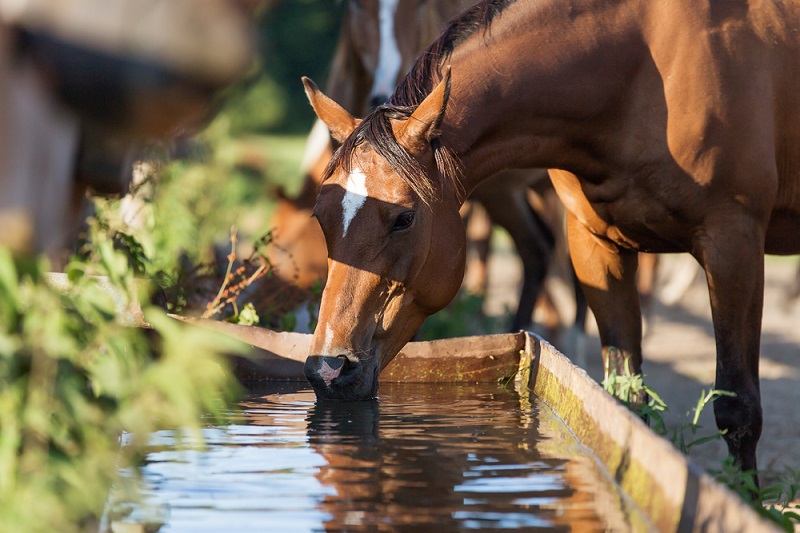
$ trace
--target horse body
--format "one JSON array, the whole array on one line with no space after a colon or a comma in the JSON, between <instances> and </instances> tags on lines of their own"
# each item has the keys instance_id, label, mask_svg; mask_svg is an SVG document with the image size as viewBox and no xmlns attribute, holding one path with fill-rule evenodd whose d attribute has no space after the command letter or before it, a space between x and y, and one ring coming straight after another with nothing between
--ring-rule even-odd
<instances>
[{"instance_id":1,"label":"horse body","mask_svg":"<svg viewBox=\"0 0 800 533\"><path fill-rule=\"evenodd\" d=\"M737 393L715 402L715 416L732 454L744 470L756 468L755 450L762 424L758 372L764 252L800 253L797 227L800 222L798 108L794 97L800 62L800 43L791 28L800 27L800 9L777 2L711 2L700 0L664 3L635 0L524 1L486 1L454 22L420 59L389 102L359 123L307 82L307 94L318 115L343 143L314 208L326 234L331 267L305 372L320 397L371 397L377 392L377 375L428 314L445 305L456 291L463 265L463 230L452 220L464 194L497 171L512 167L551 167L551 180L568 210L568 237L574 265L598 324L606 369L641 371L641 312L635 286L637 251L691 253L704 268L708 282L717 347L717 388ZM358 200L357 210L346 212L344 199ZM354 189L355 176L368 185Z\"/></svg>"},{"instance_id":2,"label":"horse body","mask_svg":"<svg viewBox=\"0 0 800 533\"><path fill-rule=\"evenodd\" d=\"M492 25L490 40L508 44L488 47L475 38L455 49L450 62L455 70L473 72L488 61L503 74L502 57L512 60L504 75L490 76L478 88L467 76L453 78L452 96L442 128L441 143L455 148L464 166L464 187L469 190L492 173L508 166L548 166L565 170L552 171L553 182L574 216L600 236L621 247L657 252L691 251L699 236L692 231L705 224L710 212L743 212L765 223L770 214L796 224L796 126L792 125L784 135L780 124L794 124L799 116L791 91L777 92L783 77L796 78L795 68L766 69L778 55L757 36L759 30L745 20L716 27L707 22L701 27L703 2L689 2L680 13L663 13L656 7L634 9L636 2L609 2L604 16L581 16L575 4L532 10L513 4L499 17L512 18L520 11L530 11L529 19L510 26L536 25L537 33L503 34L504 25ZM798 247L789 236L777 233L767 240L768 252L795 253ZM558 41L557 64L542 53L509 58L505 50L541 48ZM595 40L613 20L615 43ZM764 39L787 42L786 35L767 35ZM749 199L742 207L736 193L746 194ZM698 42L697 35L708 35L707 42Z\"/></svg>"}]
</instances>

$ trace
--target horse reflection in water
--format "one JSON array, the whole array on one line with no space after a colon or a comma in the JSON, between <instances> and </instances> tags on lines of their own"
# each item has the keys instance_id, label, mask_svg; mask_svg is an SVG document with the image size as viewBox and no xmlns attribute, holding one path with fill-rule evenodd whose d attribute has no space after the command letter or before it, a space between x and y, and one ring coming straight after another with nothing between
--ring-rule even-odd
<instances>
[{"instance_id":1,"label":"horse reflection in water","mask_svg":"<svg viewBox=\"0 0 800 533\"><path fill-rule=\"evenodd\" d=\"M556 448L552 435L542 435L537 411L515 393L493 387L491 392L451 386L439 387L389 384L382 400L358 403L317 402L308 413L308 444L327 461L316 476L323 485L335 488L335 494L327 496L317 506L332 517L324 523L327 530L351 527L380 531L394 530L399 526L448 530L469 524L485 527L551 527L555 530L602 530L595 504L596 491L587 456L566 457L562 450L557 457L539 449ZM483 418L474 414L482 412L491 414Z\"/></svg>"},{"instance_id":2,"label":"horse reflection in water","mask_svg":"<svg viewBox=\"0 0 800 533\"><path fill-rule=\"evenodd\" d=\"M598 324L606 372L642 371L640 303L635 284L638 251L691 253L704 269L708 282L717 350L716 388L736 393L715 401L714 412L733 459L745 470L755 470L762 418L758 368L764 286L764 253L800 254L800 164L800 104L795 93L800 73L800 9L779 1L719 3L690 0L671 2L585 0L567 3L556 0L485 1L453 22L420 59L388 103L360 122L306 81L307 94L318 115L344 144L330 166L315 208L327 240L331 267L305 372L320 398L374 398L378 375L429 314L447 305L458 289L464 265L464 239L457 213L465 194L499 170L514 166L551 168L550 177L568 212L568 238L574 265ZM327 384L318 375L323 362L340 373Z\"/></svg>"}]
</instances>

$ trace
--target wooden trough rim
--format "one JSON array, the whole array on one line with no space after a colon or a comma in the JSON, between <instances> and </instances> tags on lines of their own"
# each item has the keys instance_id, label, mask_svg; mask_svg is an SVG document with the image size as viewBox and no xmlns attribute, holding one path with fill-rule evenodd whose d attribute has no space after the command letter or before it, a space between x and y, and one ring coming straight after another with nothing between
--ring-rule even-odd
<instances>
[{"instance_id":1,"label":"wooden trough rim","mask_svg":"<svg viewBox=\"0 0 800 533\"><path fill-rule=\"evenodd\" d=\"M426 342L410 342L382 373L382 380L392 373L392 364L411 365L415 362L430 364L438 359L477 359L486 362L496 360L507 366L499 373L505 376L516 374L518 385L527 386L565 422L580 444L588 448L613 481L648 518L656 531L671 532L697 531L742 532L781 531L776 526L761 517L730 490L719 483L676 449L671 443L656 434L639 418L604 391L595 380L539 336L525 331L515 334L506 334L465 337ZM256 374L286 365L287 360L296 364L277 379L295 379L302 369L311 340L311 334L280 333L258 328L205 320L189 320L194 324L213 329L241 340L253 347L254 353L249 359L255 363ZM502 355L515 354L516 360L512 366ZM423 376L421 381L434 381ZM472 381L445 379L440 381Z\"/></svg>"}]
</instances>

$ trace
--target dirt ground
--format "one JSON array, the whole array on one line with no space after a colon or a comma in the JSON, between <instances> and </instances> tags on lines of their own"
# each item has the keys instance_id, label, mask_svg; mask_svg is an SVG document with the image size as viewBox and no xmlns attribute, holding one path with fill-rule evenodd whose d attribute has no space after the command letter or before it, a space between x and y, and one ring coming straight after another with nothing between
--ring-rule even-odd
<instances>
[{"instance_id":1,"label":"dirt ground","mask_svg":"<svg viewBox=\"0 0 800 533\"><path fill-rule=\"evenodd\" d=\"M760 370L764 426L758 450L758 469L769 472L781 471L785 466L800 470L800 304L786 306L785 296L796 271L797 260L789 258L769 258L766 264L766 282ZM715 348L707 290L704 277L698 270L692 284L676 304L666 305L657 292L643 343L645 380L662 398L669 407L666 422L673 427L690 418L686 415L695 406L703 391L712 387L715 371ZM490 282L486 310L496 313L513 304L521 269L518 259L508 251L500 250L493 255L489 265ZM697 463L708 469L718 469L722 459L728 454L722 440L698 445L690 455ZM590 317L587 349L588 373L597 380L602 380L600 345L593 319ZM662 256L658 279L660 288L674 277L684 256ZM705 435L716 430L711 406L702 413L700 421L703 428L698 434ZM775 478L769 474L762 476L762 484L770 484ZM564 344L558 338L549 340L563 351Z\"/></svg>"}]
</instances>

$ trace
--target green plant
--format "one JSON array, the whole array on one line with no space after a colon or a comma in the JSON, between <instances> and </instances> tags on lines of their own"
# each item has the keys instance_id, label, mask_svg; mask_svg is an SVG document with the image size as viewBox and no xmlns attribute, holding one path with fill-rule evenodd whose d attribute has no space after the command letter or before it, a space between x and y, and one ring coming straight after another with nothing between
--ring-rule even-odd
<instances>
[{"instance_id":1,"label":"green plant","mask_svg":"<svg viewBox=\"0 0 800 533\"><path fill-rule=\"evenodd\" d=\"M601 384L606 391L648 422L652 429L662 436L667 432L663 414L667 409L666 404L652 388L644 384L643 374L631 374L628 358L625 362L625 372L619 376L615 370L611 370ZM645 403L640 400L646 398Z\"/></svg>"},{"instance_id":2,"label":"green plant","mask_svg":"<svg viewBox=\"0 0 800 533\"><path fill-rule=\"evenodd\" d=\"M693 409L694 413L690 421L683 421L678 427L673 430L671 440L682 453L688 455L693 447L713 440L717 440L724 435L725 431L717 431L711 434L705 436L697 437L697 433L702 427L699 423L699 418L702 412L707 406L718 398L723 396L734 397L736 393L717 389L710 389L707 391L701 390L700 398ZM689 413L686 414L688 419ZM687 438L687 430L689 435Z\"/></svg>"},{"instance_id":3,"label":"green plant","mask_svg":"<svg viewBox=\"0 0 800 533\"><path fill-rule=\"evenodd\" d=\"M259 253L259 246L255 247L251 256L235 269L233 268L236 261L236 246L238 239L235 226L232 226L230 235L231 251L227 257L227 268L218 292L212 301L207 304L203 318L211 318L221 313L227 306L231 306L233 310L233 316L227 320L244 325L251 325L259 323L258 314L252 302L248 302L240 312L238 305L238 299L244 290L268 274L270 267L269 263L265 256ZM264 236L258 243L265 244L269 236ZM257 263L255 259L261 259Z\"/></svg>"},{"instance_id":4,"label":"green plant","mask_svg":"<svg viewBox=\"0 0 800 533\"><path fill-rule=\"evenodd\" d=\"M751 471L742 471L734 462L732 458L728 457L723 461L719 470L709 471L716 479L730 488L735 492L745 501L750 502L755 510L763 517L779 526L788 533L795 531L795 527L800 524L800 505L793 503L797 498L800 487L800 471L788 467L780 475L776 483L760 488L756 483L756 473Z\"/></svg>"},{"instance_id":5,"label":"green plant","mask_svg":"<svg viewBox=\"0 0 800 533\"><path fill-rule=\"evenodd\" d=\"M688 455L693 447L722 437L724 432L717 431L708 435L698 436L698 431L703 428L699 423L700 415L707 406L721 396L736 396L732 392L715 389L703 390L697 403L693 409L693 413L687 413L684 421L670 431L667 429L663 414L668 410L667 405L655 391L644 383L644 376L640 374L632 374L629 365L629 360L625 359L625 372L621 375L617 375L616 371L612 370L602 383L603 388L633 411L641 416L655 432L662 436L669 437L672 443L684 454ZM639 400L643 397L647 399L645 404Z\"/></svg>"},{"instance_id":6,"label":"green plant","mask_svg":"<svg viewBox=\"0 0 800 533\"><path fill-rule=\"evenodd\" d=\"M699 398L691 413L686 413L685 419L669 433L662 414L669 409L664 401L649 387L645 385L641 374L631 374L627 359L624 374L618 375L612 370L602 383L604 389L646 420L654 431L663 437L669 437L671 441L683 454L688 455L694 447L720 438L724 435L724 431L717 431L708 435L697 437L698 431L703 428L699 423L700 416L706 407L718 398L723 396L734 397L733 392L716 389L702 390ZM729 456L723 462L719 470L712 470L708 472L719 481L733 490L746 502L750 502L755 510L765 518L775 523L790 533L800 521L800 506L792 503L800 491L800 471L787 468L776 483L760 489L756 482L756 472L742 471ZM637 400L642 397L643 392L647 395L647 403L643 404Z\"/></svg>"},{"instance_id":7,"label":"green plant","mask_svg":"<svg viewBox=\"0 0 800 533\"><path fill-rule=\"evenodd\" d=\"M217 335L180 324L149 304L146 294L140 294L126 258L101 231L93 236L92 254L83 261L72 261L67 270L71 286L63 292L48 285L46 260L18 260L0 248L0 513L5 531L85 531L99 520L112 483L118 482L117 468L133 461L152 432L161 428L180 428L198 436L205 415L221 421L237 390L219 355L237 351L237 346ZM116 306L108 291L97 283L97 276L105 276L125 302L140 298L152 333L125 326L117 318ZM120 447L119 438L123 431L131 435L131 446Z\"/></svg>"},{"instance_id":8,"label":"green plant","mask_svg":"<svg viewBox=\"0 0 800 533\"><path fill-rule=\"evenodd\" d=\"M484 297L462 290L446 308L430 316L421 327L418 334L419 340L429 340L492 333L502 331L505 327L505 317L494 317L486 316L483 312Z\"/></svg>"}]
</instances>

